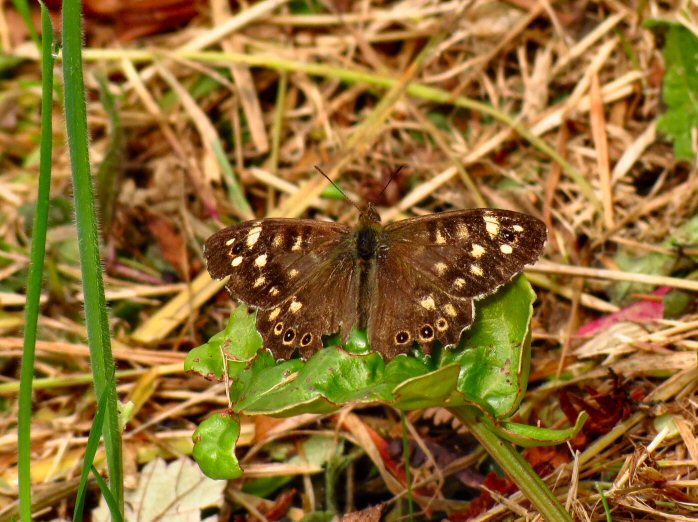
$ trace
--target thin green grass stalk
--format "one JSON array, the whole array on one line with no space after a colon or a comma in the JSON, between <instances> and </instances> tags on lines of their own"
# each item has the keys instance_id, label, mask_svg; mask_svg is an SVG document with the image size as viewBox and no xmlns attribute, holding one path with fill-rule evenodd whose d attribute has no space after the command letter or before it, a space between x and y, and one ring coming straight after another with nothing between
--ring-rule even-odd
<instances>
[{"instance_id":1,"label":"thin green grass stalk","mask_svg":"<svg viewBox=\"0 0 698 522\"><path fill-rule=\"evenodd\" d=\"M54 377L34 378L32 386L33 390L41 390L63 388L88 385L93 382L93 374L80 373L68 376ZM173 374L180 374L182 371L182 362L177 364L161 365L148 367L160 375ZM15 382L9 382L5 383L0 383L0 397L17 395L20 386ZM116 372L116 380L137 377L142 375L148 370L140 369L131 369L129 370L120 370Z\"/></svg>"},{"instance_id":2,"label":"thin green grass stalk","mask_svg":"<svg viewBox=\"0 0 698 522\"><path fill-rule=\"evenodd\" d=\"M109 487L102 477L94 465L91 468L93 476L101 491L110 510L111 517L114 522L123 522L123 517L119 510L119 506L110 491Z\"/></svg>"},{"instance_id":3,"label":"thin green grass stalk","mask_svg":"<svg viewBox=\"0 0 698 522\"><path fill-rule=\"evenodd\" d=\"M213 150L220 167L223 175L226 181L226 185L228 190L228 198L238 210L245 214L254 215L252 210L246 198L243 190L239 182L236 177L231 164L223 149L222 142L218 139L214 139L211 144Z\"/></svg>"},{"instance_id":4,"label":"thin green grass stalk","mask_svg":"<svg viewBox=\"0 0 698 522\"><path fill-rule=\"evenodd\" d=\"M600 482L595 482L595 486L600 496L606 517L606 522L613 522L610 507L607 499L605 495L605 488Z\"/></svg>"},{"instance_id":5,"label":"thin green grass stalk","mask_svg":"<svg viewBox=\"0 0 698 522\"><path fill-rule=\"evenodd\" d=\"M410 521L414 521L413 497L412 486L412 479L410 462L409 439L409 435L407 426L405 413L401 409L400 416L402 425L403 443L403 455L407 489L407 495L409 519Z\"/></svg>"},{"instance_id":6,"label":"thin green grass stalk","mask_svg":"<svg viewBox=\"0 0 698 522\"><path fill-rule=\"evenodd\" d=\"M47 231L52 157L52 120L53 70L54 62L52 53L53 39L53 29L48 11L42 2L41 7L43 37L42 44L42 88L40 162L38 190L33 227L31 253L27 282L27 297L25 311L25 320L24 343L20 375L18 430L18 465L20 516L21 520L31 520L31 430L32 408L32 387L34 372L35 351Z\"/></svg>"},{"instance_id":7,"label":"thin green grass stalk","mask_svg":"<svg viewBox=\"0 0 698 522\"><path fill-rule=\"evenodd\" d=\"M42 43L38 34L32 18L29 5L26 0L12 0L15 8L22 18L26 26L30 36L40 51L42 50ZM43 17L44 15L43 11L44 7L43 2L40 2L42 10L42 29L44 25Z\"/></svg>"},{"instance_id":8,"label":"thin green grass stalk","mask_svg":"<svg viewBox=\"0 0 698 522\"><path fill-rule=\"evenodd\" d=\"M501 439L487 428L478 418L483 415L479 410L470 406L448 408L450 412L466 425L472 434L528 499L538 510L545 520L559 522L573 522L571 516L565 509L554 494L523 457L510 442Z\"/></svg>"},{"instance_id":9,"label":"thin green grass stalk","mask_svg":"<svg viewBox=\"0 0 698 522\"><path fill-rule=\"evenodd\" d=\"M63 68L65 87L65 114L72 173L77 227L85 307L85 316L96 395L101 398L106 392L107 400L103 433L110 480L110 487L119 512L123 512L123 472L121 440L118 419L114 364L111 350L110 333L101 267L98 229L89 160L85 92L82 68L81 4L79 0L63 0Z\"/></svg>"},{"instance_id":10,"label":"thin green grass stalk","mask_svg":"<svg viewBox=\"0 0 698 522\"><path fill-rule=\"evenodd\" d=\"M78 487L74 511L73 512L73 521L76 522L83 520L84 504L86 496L89 474L91 469L94 469L93 463L99 444L103 427L106 402L107 395L105 393L99 400L93 423L91 427L86 446L83 465L80 482Z\"/></svg>"}]
</instances>

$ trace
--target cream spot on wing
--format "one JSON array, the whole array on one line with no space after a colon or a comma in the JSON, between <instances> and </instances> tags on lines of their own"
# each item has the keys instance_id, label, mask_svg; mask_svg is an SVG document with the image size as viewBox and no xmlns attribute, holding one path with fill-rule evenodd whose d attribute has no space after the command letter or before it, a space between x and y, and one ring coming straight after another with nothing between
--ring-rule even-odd
<instances>
[{"instance_id":1,"label":"cream spot on wing","mask_svg":"<svg viewBox=\"0 0 698 522\"><path fill-rule=\"evenodd\" d=\"M442 262L436 262L434 266L435 271L437 275L441 276L446 272L447 268L447 267L446 263Z\"/></svg>"},{"instance_id":2,"label":"cream spot on wing","mask_svg":"<svg viewBox=\"0 0 698 522\"><path fill-rule=\"evenodd\" d=\"M424 308L428 310L435 310L435 302L432 295L428 295L430 296L425 297L421 300L419 302L420 305Z\"/></svg>"},{"instance_id":3,"label":"cream spot on wing","mask_svg":"<svg viewBox=\"0 0 698 522\"><path fill-rule=\"evenodd\" d=\"M484 273L482 269L479 265L473 264L470 268L470 272L475 275L479 276L483 276Z\"/></svg>"},{"instance_id":4,"label":"cream spot on wing","mask_svg":"<svg viewBox=\"0 0 698 522\"><path fill-rule=\"evenodd\" d=\"M257 242L260 236L262 230L262 226L256 226L249 231L246 242L246 244L250 249Z\"/></svg>"},{"instance_id":5,"label":"cream spot on wing","mask_svg":"<svg viewBox=\"0 0 698 522\"><path fill-rule=\"evenodd\" d=\"M497 217L490 214L486 214L482 217L485 223L486 230L493 240L499 233L500 226L499 225L499 221Z\"/></svg>"},{"instance_id":6,"label":"cream spot on wing","mask_svg":"<svg viewBox=\"0 0 698 522\"><path fill-rule=\"evenodd\" d=\"M235 267L239 266L242 262L243 261L243 257L241 256L236 256L231 263L231 266Z\"/></svg>"},{"instance_id":7,"label":"cream spot on wing","mask_svg":"<svg viewBox=\"0 0 698 522\"><path fill-rule=\"evenodd\" d=\"M454 281L453 286L458 289L462 289L465 285L466 284L466 280L462 278L456 278Z\"/></svg>"},{"instance_id":8,"label":"cream spot on wing","mask_svg":"<svg viewBox=\"0 0 698 522\"><path fill-rule=\"evenodd\" d=\"M298 235L295 239L291 249L293 251L298 251L301 249L302 241L302 236Z\"/></svg>"},{"instance_id":9,"label":"cream spot on wing","mask_svg":"<svg viewBox=\"0 0 698 522\"><path fill-rule=\"evenodd\" d=\"M453 305L449 303L445 305L444 304L443 308L447 315L454 317L457 315L457 311Z\"/></svg>"},{"instance_id":10,"label":"cream spot on wing","mask_svg":"<svg viewBox=\"0 0 698 522\"><path fill-rule=\"evenodd\" d=\"M294 278L298 275L299 271L296 269L290 269L288 273L288 274L290 278Z\"/></svg>"},{"instance_id":11,"label":"cream spot on wing","mask_svg":"<svg viewBox=\"0 0 698 522\"><path fill-rule=\"evenodd\" d=\"M514 231L519 232L519 233L524 231L524 228L522 226L518 225L514 225L513 227Z\"/></svg>"},{"instance_id":12,"label":"cream spot on wing","mask_svg":"<svg viewBox=\"0 0 698 522\"><path fill-rule=\"evenodd\" d=\"M511 254L513 251L511 245L507 244L502 244L500 247L501 252L507 255Z\"/></svg>"},{"instance_id":13,"label":"cream spot on wing","mask_svg":"<svg viewBox=\"0 0 698 522\"><path fill-rule=\"evenodd\" d=\"M266 280L265 276L259 276L255 281L253 287L256 288L257 288L263 285L266 281Z\"/></svg>"},{"instance_id":14,"label":"cream spot on wing","mask_svg":"<svg viewBox=\"0 0 698 522\"><path fill-rule=\"evenodd\" d=\"M283 234L278 233L277 235L276 233L273 239L272 244L275 248L279 248L282 246L283 240Z\"/></svg>"},{"instance_id":15,"label":"cream spot on wing","mask_svg":"<svg viewBox=\"0 0 698 522\"><path fill-rule=\"evenodd\" d=\"M476 258L480 258L486 251L484 247L478 244L473 243L472 247L471 254L472 257Z\"/></svg>"},{"instance_id":16,"label":"cream spot on wing","mask_svg":"<svg viewBox=\"0 0 698 522\"><path fill-rule=\"evenodd\" d=\"M441 245L446 243L446 240L440 228L437 228L436 230L435 243Z\"/></svg>"},{"instance_id":17,"label":"cream spot on wing","mask_svg":"<svg viewBox=\"0 0 698 522\"><path fill-rule=\"evenodd\" d=\"M456 226L456 234L459 239L464 239L468 237L469 233L467 225L463 223L458 223Z\"/></svg>"},{"instance_id":18,"label":"cream spot on wing","mask_svg":"<svg viewBox=\"0 0 698 522\"><path fill-rule=\"evenodd\" d=\"M302 308L303 304L300 302L293 300L295 301L292 301L289 307L289 311L292 313L295 313Z\"/></svg>"},{"instance_id":19,"label":"cream spot on wing","mask_svg":"<svg viewBox=\"0 0 698 522\"><path fill-rule=\"evenodd\" d=\"M269 289L269 293L273 296L275 296L279 294L279 292L278 288L274 286Z\"/></svg>"},{"instance_id":20,"label":"cream spot on wing","mask_svg":"<svg viewBox=\"0 0 698 522\"><path fill-rule=\"evenodd\" d=\"M226 246L230 246L235 242L235 238L228 239L225 243Z\"/></svg>"},{"instance_id":21,"label":"cream spot on wing","mask_svg":"<svg viewBox=\"0 0 698 522\"><path fill-rule=\"evenodd\" d=\"M259 267L264 267L267 263L267 254L262 254L255 259L255 265Z\"/></svg>"},{"instance_id":22,"label":"cream spot on wing","mask_svg":"<svg viewBox=\"0 0 698 522\"><path fill-rule=\"evenodd\" d=\"M275 308L270 312L268 317L270 321L274 321L279 315L281 311L282 310L278 307L276 308Z\"/></svg>"}]
</instances>

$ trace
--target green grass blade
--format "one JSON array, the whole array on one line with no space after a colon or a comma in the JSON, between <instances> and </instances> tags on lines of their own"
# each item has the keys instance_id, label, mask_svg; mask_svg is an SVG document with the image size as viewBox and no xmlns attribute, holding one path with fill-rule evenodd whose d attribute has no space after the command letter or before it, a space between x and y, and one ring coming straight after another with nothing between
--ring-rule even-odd
<instances>
[{"instance_id":1,"label":"green grass blade","mask_svg":"<svg viewBox=\"0 0 698 522\"><path fill-rule=\"evenodd\" d=\"M52 53L53 31L49 14L45 6L41 4L43 36L42 47L42 94L41 117L40 167L37 199L33 227L30 263L27 282L25 318L24 345L20 378L18 428L18 463L19 485L20 519L31 520L31 433L32 405L32 386L34 371L35 350L47 231L51 170L52 144L52 114L53 70L54 62Z\"/></svg>"},{"instance_id":2,"label":"green grass blade","mask_svg":"<svg viewBox=\"0 0 698 522\"><path fill-rule=\"evenodd\" d=\"M98 449L104 422L104 416L107 396L105 393L99 400L96 412L86 446L80 483L78 488L73 516L73 521L76 522L83 520L84 504L87 491L87 486L90 470L94 468L93 464L94 458Z\"/></svg>"},{"instance_id":3,"label":"green grass blade","mask_svg":"<svg viewBox=\"0 0 698 522\"><path fill-rule=\"evenodd\" d=\"M92 465L91 470L96 481L109 508L112 519L115 522L123 522L123 517L119 509L119 505L112 495L108 486L95 467Z\"/></svg>"},{"instance_id":4,"label":"green grass blade","mask_svg":"<svg viewBox=\"0 0 698 522\"><path fill-rule=\"evenodd\" d=\"M35 43L38 49L42 51L42 42L41 42L32 18L29 5L26 0L12 0L15 8L22 18L26 26L30 36ZM45 28L43 20L44 13L43 13L45 6L41 2L42 14L42 28Z\"/></svg>"},{"instance_id":5,"label":"green grass blade","mask_svg":"<svg viewBox=\"0 0 698 522\"><path fill-rule=\"evenodd\" d=\"M72 173L75 208L85 307L85 316L96 394L99 398L106 393L107 400L103 433L110 480L111 491L121 510L123 505L123 476L121 444L117 410L117 398L114 377L114 364L111 351L110 334L101 268L99 238L89 161L84 79L82 71L82 53L81 5L79 0L63 0L63 68L65 87L65 114Z\"/></svg>"}]
</instances>

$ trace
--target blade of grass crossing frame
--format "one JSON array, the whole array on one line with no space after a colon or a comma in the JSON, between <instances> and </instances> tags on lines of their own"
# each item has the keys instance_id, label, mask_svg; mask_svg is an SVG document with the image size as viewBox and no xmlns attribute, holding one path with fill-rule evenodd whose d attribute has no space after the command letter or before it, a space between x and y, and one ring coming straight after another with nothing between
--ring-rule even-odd
<instances>
[{"instance_id":1,"label":"blade of grass crossing frame","mask_svg":"<svg viewBox=\"0 0 698 522\"><path fill-rule=\"evenodd\" d=\"M41 6L42 24L42 87L40 161L38 189L32 233L31 255L27 281L25 316L24 344L20 375L18 430L18 462L20 519L31 520L31 440L32 394L37 326L39 311L47 231L51 170L52 144L52 114L53 70L54 62L52 53L53 39L53 29L48 11L42 2Z\"/></svg>"},{"instance_id":2,"label":"blade of grass crossing frame","mask_svg":"<svg viewBox=\"0 0 698 522\"><path fill-rule=\"evenodd\" d=\"M254 214L244 194L244 192L233 171L233 169L224 151L220 140L216 139L211 142L212 148L221 168L227 187L229 200L235 205L237 209L244 213L244 215L248 215L250 219L254 218Z\"/></svg>"},{"instance_id":3,"label":"blade of grass crossing frame","mask_svg":"<svg viewBox=\"0 0 698 522\"><path fill-rule=\"evenodd\" d=\"M63 73L65 85L65 115L73 183L74 201L83 286L86 323L96 395L100 397L106 393L107 400L103 433L110 480L110 489L121 511L123 507L123 471L121 441L118 421L116 389L114 379L114 363L111 350L110 333L101 267L98 229L89 160L84 81L82 71L82 49L81 4L79 0L63 0Z\"/></svg>"},{"instance_id":4,"label":"blade of grass crossing frame","mask_svg":"<svg viewBox=\"0 0 698 522\"><path fill-rule=\"evenodd\" d=\"M95 469L93 463L99 444L103 427L107 394L103 394L99 399L96 412L93 421L86 446L81 477L77 492L73 517L74 522L83 520L84 505L87 489L87 484L90 471ZM116 513L112 510L112 518ZM107 493L113 498L107 488ZM117 507L116 514L120 515ZM96 469L94 474L99 475Z\"/></svg>"},{"instance_id":5,"label":"blade of grass crossing frame","mask_svg":"<svg viewBox=\"0 0 698 522\"><path fill-rule=\"evenodd\" d=\"M42 48L42 42L41 42L32 18L28 2L25 0L12 0L15 8L22 18L26 26L30 36L40 51ZM43 27L43 11L44 7L43 2L40 2L42 10L42 29Z\"/></svg>"},{"instance_id":6,"label":"blade of grass crossing frame","mask_svg":"<svg viewBox=\"0 0 698 522\"><path fill-rule=\"evenodd\" d=\"M91 468L93 475L108 506L114 522L123 522L123 518L119 510L119 507L108 486L93 464Z\"/></svg>"}]
</instances>

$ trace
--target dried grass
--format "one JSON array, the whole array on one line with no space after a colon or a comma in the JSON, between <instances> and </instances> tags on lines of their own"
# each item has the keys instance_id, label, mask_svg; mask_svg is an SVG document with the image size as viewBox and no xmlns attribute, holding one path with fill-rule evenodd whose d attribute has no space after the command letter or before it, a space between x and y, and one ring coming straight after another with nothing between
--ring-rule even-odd
<instances>
[{"instance_id":1,"label":"dried grass","mask_svg":"<svg viewBox=\"0 0 698 522\"><path fill-rule=\"evenodd\" d=\"M563 445L554 454L566 463L556 468L539 467L549 485L579 520L606 520L597 483L602 483L614 520L696 520L698 516L697 370L698 328L694 298L698 285L683 261L696 254L689 244L681 253L660 243L697 212L698 170L674 161L670 145L656 134L662 63L655 36L641 24L650 16L678 19L679 2L399 1L384 4L328 2L324 14L292 14L288 1L263 0L234 15L223 0L211 0L199 16L177 30L85 52L93 162L100 162L110 141L109 119L97 95L93 72L107 75L111 92L121 94L120 111L127 139L124 161L113 181L119 184L115 224L106 242L107 295L110 300L121 398L134 400L136 411L124 434L126 472L133 481L140 464L155 457L188 454L194 424L226 403L221 388L180 372L185 351L221 328L231 305L204 270L199 247L206 236L233 217L310 214L323 219L349 220L349 204L319 198L328 183L311 169L318 163L356 200L373 197L399 164L408 166L380 202L385 221L451 207L500 206L539 215L549 223L550 240L544 261L529 272L540 297L535 323L530 390L522 414L533 424L538 418L564 425L558 398L564 390L596 406L594 395L616 393L609 371L615 373L625 398L612 406L627 409L606 432L595 433L573 450ZM94 407L81 314L80 280L69 213L57 219L49 235L49 255L37 365L32 471L37 493L46 495L44 519L69 514L81 457ZM0 416L0 517L11 512L16 493L16 404L22 327L23 283L28 262L26 209L36 196L37 91L25 85L38 79L38 63L30 58L3 81L0 102L0 358L5 415ZM271 463L268 451L326 431L361 448L366 455L346 474L343 488L360 496L337 500L355 508L369 485L380 493L373 500L396 501L406 490L387 466L371 432L400 439L399 423L390 411L372 409L327 416L306 415L287 420L245 419L240 444L248 478L296 476L304 506L319 505L320 466ZM411 432L427 462L416 470L418 505L433 512L463 509L464 485L483 490L479 448L440 442L452 420L435 412L410 414ZM608 297L620 280L688 290L689 304L677 317L594 333L593 338L577 339L576 327L620 307ZM676 266L669 276L625 273L613 259L620 248L645 256L650 253L674 254ZM475 520L530 519L528 502L518 492L490 492L495 500ZM13 54L32 57L34 51L13 32L9 6L0 7L0 43ZM216 156L215 141L225 142L229 160L252 209L231 206L231 181ZM66 148L55 147L52 197L71 197ZM243 494L238 481L230 485L232 499L263 519L275 503ZM101 20L87 17L88 46L113 40L113 32ZM166 240L150 226L155 220L168 226ZM362 475L371 462L378 474L367 483ZM64 140L60 116L56 116L57 144ZM449 463L434 455L435 447L452 458ZM296 506L288 514L296 520L303 513Z\"/></svg>"}]
</instances>

